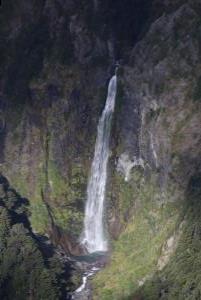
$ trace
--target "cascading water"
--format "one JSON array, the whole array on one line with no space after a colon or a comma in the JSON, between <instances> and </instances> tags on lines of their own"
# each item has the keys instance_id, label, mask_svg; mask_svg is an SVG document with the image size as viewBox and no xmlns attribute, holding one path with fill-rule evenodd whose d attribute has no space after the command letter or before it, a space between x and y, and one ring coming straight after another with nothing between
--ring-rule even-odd
<instances>
[{"instance_id":1,"label":"cascading water","mask_svg":"<svg viewBox=\"0 0 201 300\"><path fill-rule=\"evenodd\" d=\"M106 103L100 119L98 126L94 157L93 159L90 176L87 189L87 199L85 211L84 230L83 236L81 242L85 246L89 253L100 251L107 251L107 240L104 233L104 227L103 220L104 208L105 192L107 176L107 166L109 155L109 146L111 127L111 123L115 105L115 101L117 88L117 78L115 74L111 79L109 83L108 92Z\"/></svg>"}]
</instances>

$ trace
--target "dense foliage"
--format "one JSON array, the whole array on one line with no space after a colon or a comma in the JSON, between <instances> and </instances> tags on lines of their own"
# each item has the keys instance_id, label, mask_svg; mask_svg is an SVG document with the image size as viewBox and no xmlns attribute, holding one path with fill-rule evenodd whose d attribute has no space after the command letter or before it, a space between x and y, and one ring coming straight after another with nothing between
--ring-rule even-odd
<instances>
[{"instance_id":1,"label":"dense foliage","mask_svg":"<svg viewBox=\"0 0 201 300\"><path fill-rule=\"evenodd\" d=\"M41 243L32 231L28 218L28 201L20 197L15 190L10 187L7 179L0 174L0 299L10 300L45 299L58 299L62 298L62 289L61 274L64 272L62 264L52 253L46 254Z\"/></svg>"},{"instance_id":2,"label":"dense foliage","mask_svg":"<svg viewBox=\"0 0 201 300\"><path fill-rule=\"evenodd\" d=\"M140 293L142 299L153 300L157 299L172 300L199 300L201 297L201 277L200 273L201 259L201 222L200 218L201 210L201 205L200 201L201 197L201 177L200 174L192 177L189 184L189 188L187 192L187 208L186 219L184 229L175 254L171 259L169 263L162 272L156 273L154 277L146 283Z\"/></svg>"}]
</instances>

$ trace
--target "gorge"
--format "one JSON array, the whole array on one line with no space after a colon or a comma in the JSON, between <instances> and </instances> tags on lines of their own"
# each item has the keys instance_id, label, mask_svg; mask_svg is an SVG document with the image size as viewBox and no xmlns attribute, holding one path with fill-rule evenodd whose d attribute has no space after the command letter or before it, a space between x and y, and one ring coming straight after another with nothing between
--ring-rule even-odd
<instances>
[{"instance_id":1,"label":"gorge","mask_svg":"<svg viewBox=\"0 0 201 300\"><path fill-rule=\"evenodd\" d=\"M201 300L200 274L201 254L201 132L201 0L96 0L5 0L0 9L0 299L5 300L68 300L74 298L86 300ZM119 64L116 76L113 75L117 60Z\"/></svg>"}]
</instances>

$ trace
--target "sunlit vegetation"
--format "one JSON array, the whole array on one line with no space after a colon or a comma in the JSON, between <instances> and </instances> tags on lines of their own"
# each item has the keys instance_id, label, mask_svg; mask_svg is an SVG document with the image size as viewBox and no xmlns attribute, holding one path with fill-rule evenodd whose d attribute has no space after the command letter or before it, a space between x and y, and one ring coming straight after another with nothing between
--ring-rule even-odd
<instances>
[{"instance_id":1,"label":"sunlit vegetation","mask_svg":"<svg viewBox=\"0 0 201 300\"><path fill-rule=\"evenodd\" d=\"M138 294L141 295L142 299L153 300L160 298L166 300L181 300L185 299L192 300L197 300L201 298L201 277L200 273L201 261L201 222L200 218L201 212L201 205L200 201L201 197L201 179L200 175L196 175L191 179L187 196L187 206L186 223L176 251L164 270L155 274L154 277L149 280L139 292Z\"/></svg>"},{"instance_id":2,"label":"sunlit vegetation","mask_svg":"<svg viewBox=\"0 0 201 300\"><path fill-rule=\"evenodd\" d=\"M132 216L120 236L118 240L113 243L113 251L110 263L106 268L97 275L94 281L94 287L95 299L108 300L133 299L132 295L138 290L139 286L157 271L157 263L160 256L162 247L164 243L174 232L179 222L179 205L171 201L172 195L170 191L163 195L152 178L148 184L144 183L143 178L136 173L132 175L131 183L126 183L118 177L118 188L120 200L120 209L123 215L127 212L132 209Z\"/></svg>"}]
</instances>

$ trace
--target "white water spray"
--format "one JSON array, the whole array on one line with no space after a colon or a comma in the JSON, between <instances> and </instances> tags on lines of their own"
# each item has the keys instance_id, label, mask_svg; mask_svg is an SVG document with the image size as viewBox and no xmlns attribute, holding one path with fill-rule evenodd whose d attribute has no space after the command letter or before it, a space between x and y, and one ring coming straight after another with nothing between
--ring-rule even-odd
<instances>
[{"instance_id":1,"label":"white water spray","mask_svg":"<svg viewBox=\"0 0 201 300\"><path fill-rule=\"evenodd\" d=\"M87 199L85 211L84 230L83 236L81 242L85 246L89 253L100 251L107 251L107 240L105 236L104 229L104 208L105 192L107 177L107 166L109 155L109 146L111 127L111 123L115 105L115 101L117 88L117 78L115 74L111 79L109 83L108 92L106 103L99 122L94 156L92 164L90 176L87 189Z\"/></svg>"}]
</instances>

